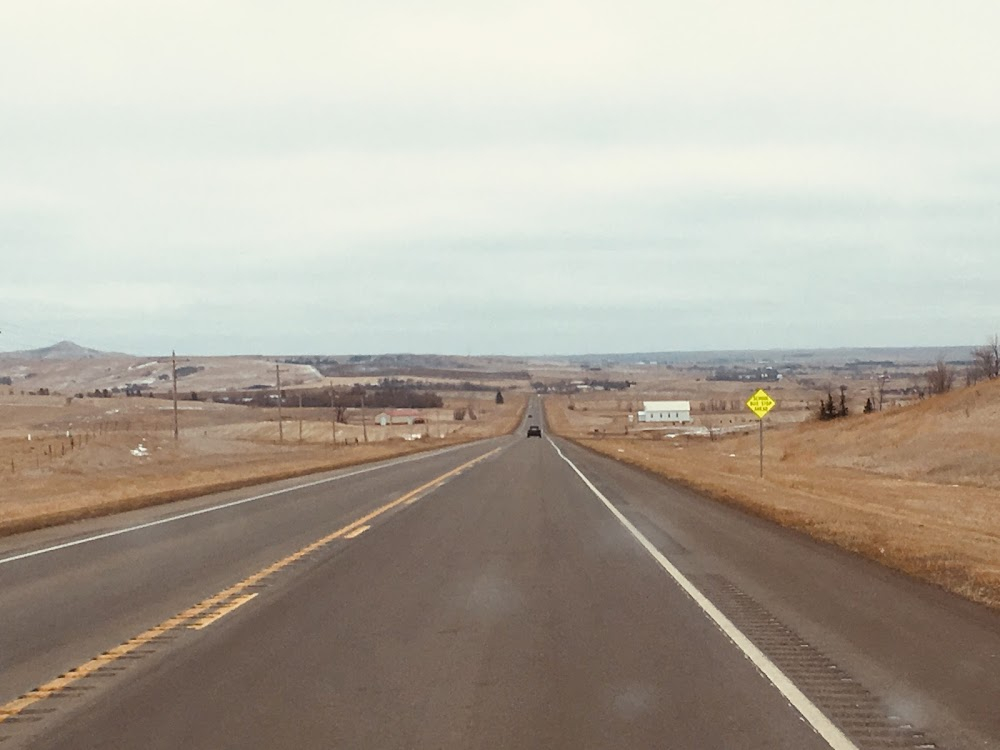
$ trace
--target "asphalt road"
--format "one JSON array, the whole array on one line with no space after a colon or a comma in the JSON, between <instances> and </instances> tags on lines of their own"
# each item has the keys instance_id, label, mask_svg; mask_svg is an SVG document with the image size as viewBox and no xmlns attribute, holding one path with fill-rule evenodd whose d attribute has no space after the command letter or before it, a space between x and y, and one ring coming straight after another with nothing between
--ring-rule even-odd
<instances>
[{"instance_id":1,"label":"asphalt road","mask_svg":"<svg viewBox=\"0 0 1000 750\"><path fill-rule=\"evenodd\" d=\"M0 541L0 747L73 748L942 748L1000 747L1000 617L989 611L558 440L526 438L524 432L428 456L263 487Z\"/></svg>"}]
</instances>

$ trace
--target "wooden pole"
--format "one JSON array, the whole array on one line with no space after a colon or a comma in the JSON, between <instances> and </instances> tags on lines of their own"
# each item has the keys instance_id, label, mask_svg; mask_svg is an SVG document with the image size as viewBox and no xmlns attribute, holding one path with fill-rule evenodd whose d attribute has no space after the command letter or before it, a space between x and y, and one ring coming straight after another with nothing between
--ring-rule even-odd
<instances>
[{"instance_id":1,"label":"wooden pole","mask_svg":"<svg viewBox=\"0 0 1000 750\"><path fill-rule=\"evenodd\" d=\"M172 389L173 411L173 430L175 442L179 440L178 403L177 392L177 380L176 357L175 351L172 351Z\"/></svg>"},{"instance_id":2,"label":"wooden pole","mask_svg":"<svg viewBox=\"0 0 1000 750\"><path fill-rule=\"evenodd\" d=\"M336 447L336 421L337 413L335 403L335 394L332 377L330 380L330 395L331 417L331 437L333 446Z\"/></svg>"},{"instance_id":3,"label":"wooden pole","mask_svg":"<svg viewBox=\"0 0 1000 750\"><path fill-rule=\"evenodd\" d=\"M361 398L361 415L363 430L363 434L364 442L367 443L368 439L366 424L365 407L365 400L363 392Z\"/></svg>"},{"instance_id":4,"label":"wooden pole","mask_svg":"<svg viewBox=\"0 0 1000 750\"><path fill-rule=\"evenodd\" d=\"M281 408L282 404L282 394L280 376L280 366L276 364L277 397L278 409L279 442L283 442L283 433L282 410Z\"/></svg>"}]
</instances>

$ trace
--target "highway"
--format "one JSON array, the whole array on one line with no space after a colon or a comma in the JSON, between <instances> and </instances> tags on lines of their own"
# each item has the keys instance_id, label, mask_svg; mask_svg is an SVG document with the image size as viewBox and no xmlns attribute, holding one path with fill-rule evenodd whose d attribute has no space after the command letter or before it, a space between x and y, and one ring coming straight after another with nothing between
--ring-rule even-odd
<instances>
[{"instance_id":1,"label":"highway","mask_svg":"<svg viewBox=\"0 0 1000 750\"><path fill-rule=\"evenodd\" d=\"M770 748L1000 748L1000 615L879 566L705 498L560 439L525 437L526 424L512 436L0 539L0 748ZM541 424L537 399L526 422Z\"/></svg>"}]
</instances>

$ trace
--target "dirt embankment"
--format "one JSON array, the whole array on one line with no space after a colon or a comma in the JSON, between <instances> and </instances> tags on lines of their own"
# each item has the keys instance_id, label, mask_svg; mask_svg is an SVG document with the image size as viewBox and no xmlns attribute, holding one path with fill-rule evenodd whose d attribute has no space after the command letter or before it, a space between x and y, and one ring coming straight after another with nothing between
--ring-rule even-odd
<instances>
[{"instance_id":1,"label":"dirt embankment","mask_svg":"<svg viewBox=\"0 0 1000 750\"><path fill-rule=\"evenodd\" d=\"M523 395L511 394L505 404L480 408L477 420L467 421L437 437L433 423L403 428L409 439L390 434L374 435L380 428L370 425L372 442L332 443L330 421L304 420L303 439L299 442L298 419L285 422L283 443L277 440L277 424L237 419L248 410L221 409L182 416L189 426L181 431L179 442L173 439L171 415L154 408L109 416L106 408L100 421L86 421L90 415L74 402L72 414L55 403L41 413L38 406L23 410L28 416L18 436L12 427L0 436L0 536L63 523L279 480L456 445L512 432L521 421L528 400ZM342 441L345 432L362 434L361 427L337 424L338 441Z\"/></svg>"},{"instance_id":2,"label":"dirt embankment","mask_svg":"<svg viewBox=\"0 0 1000 750\"><path fill-rule=\"evenodd\" d=\"M711 439L700 437L618 437L601 439L572 428L565 398L546 398L546 413L550 430L595 451L674 480L707 495L860 554L981 603L1000 608L1000 461L1000 381L961 390L890 412L856 416L825 423L814 422L771 429L765 433L765 478L759 478L757 431Z\"/></svg>"}]
</instances>

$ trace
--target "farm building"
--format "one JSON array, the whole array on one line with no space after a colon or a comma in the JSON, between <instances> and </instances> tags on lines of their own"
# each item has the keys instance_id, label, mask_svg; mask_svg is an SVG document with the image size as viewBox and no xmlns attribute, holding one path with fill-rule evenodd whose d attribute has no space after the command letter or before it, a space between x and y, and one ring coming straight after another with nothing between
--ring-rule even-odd
<instances>
[{"instance_id":1,"label":"farm building","mask_svg":"<svg viewBox=\"0 0 1000 750\"><path fill-rule=\"evenodd\" d=\"M375 421L382 426L393 425L404 425L423 424L425 420L420 410L414 409L389 409L380 413L375 416Z\"/></svg>"},{"instance_id":2,"label":"farm building","mask_svg":"<svg viewBox=\"0 0 1000 750\"><path fill-rule=\"evenodd\" d=\"M644 401L642 410L638 412L638 422L691 422L690 401Z\"/></svg>"}]
</instances>

